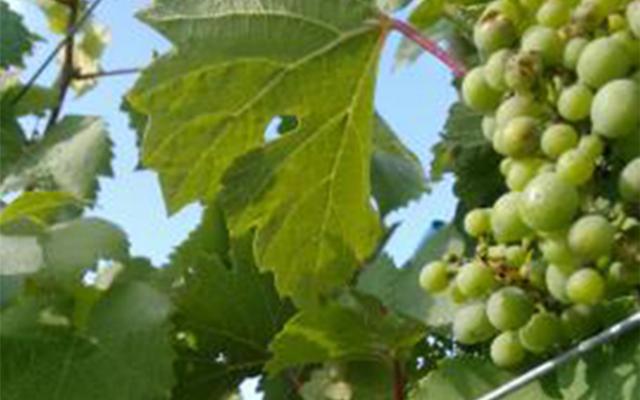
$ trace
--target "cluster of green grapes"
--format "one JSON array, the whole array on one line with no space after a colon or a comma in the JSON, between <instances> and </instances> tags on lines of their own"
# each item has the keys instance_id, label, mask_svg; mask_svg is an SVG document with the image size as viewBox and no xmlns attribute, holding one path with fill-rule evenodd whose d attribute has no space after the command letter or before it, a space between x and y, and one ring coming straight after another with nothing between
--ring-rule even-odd
<instances>
[{"instance_id":1,"label":"cluster of green grapes","mask_svg":"<svg viewBox=\"0 0 640 400\"><path fill-rule=\"evenodd\" d=\"M495 365L507 368L517 367L528 357L547 354L600 330L599 314L609 298L635 293L640 283L640 241L638 225L640 210L640 0L498 0L490 3L474 26L474 41L484 63L468 72L462 84L462 97L469 108L483 113L482 131L495 150L504 157L500 170L510 191L501 196L492 207L472 210L465 216L465 231L479 243L470 259L449 255L422 268L420 285L430 293L446 292L459 306L453 321L454 338L465 345L491 341L490 353Z\"/></svg>"}]
</instances>

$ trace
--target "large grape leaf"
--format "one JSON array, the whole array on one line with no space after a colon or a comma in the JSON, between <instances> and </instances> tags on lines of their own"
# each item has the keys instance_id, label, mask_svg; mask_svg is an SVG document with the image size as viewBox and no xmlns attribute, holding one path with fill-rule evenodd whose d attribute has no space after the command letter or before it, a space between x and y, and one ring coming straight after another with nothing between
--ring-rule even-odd
<instances>
[{"instance_id":1,"label":"large grape leaf","mask_svg":"<svg viewBox=\"0 0 640 400\"><path fill-rule=\"evenodd\" d=\"M426 325L433 326L445 325L451 321L453 306L446 296L429 296L418 284L420 271L425 264L439 258L448 251L455 251L460 252L463 245L461 236L453 226L449 226L427 236L410 262L401 268L397 268L389 256L383 254L374 262L365 268L359 278L357 288L361 291L376 297L388 308L398 313L422 322Z\"/></svg>"},{"instance_id":2,"label":"large grape leaf","mask_svg":"<svg viewBox=\"0 0 640 400\"><path fill-rule=\"evenodd\" d=\"M283 329L275 338L270 346L273 356L266 367L271 374L286 368L301 365L331 361L373 361L388 363L404 350L412 347L422 335L421 329L415 324L387 310L371 298L347 297L348 301L337 302L299 312L287 322Z\"/></svg>"},{"instance_id":3,"label":"large grape leaf","mask_svg":"<svg viewBox=\"0 0 640 400\"><path fill-rule=\"evenodd\" d=\"M236 164L225 180L228 215L235 236L257 225L256 252L259 266L274 272L279 292L295 298L298 303L314 302L317 295L345 282L356 267L373 249L380 231L378 218L370 203L370 164L372 148L373 111L372 104L376 67L387 26L381 23L372 1L352 0L303 1L273 0L268 2L242 1L198 1L176 2L164 0L144 13L143 19L161 32L176 45L177 50L161 58L143 73L130 97L133 106L151 117L143 143L143 163L158 171L169 210L174 211L195 199L211 199L219 190L223 175L234 160L254 149ZM299 124L296 130L262 147L266 128L272 119L281 115L297 116Z\"/></svg>"},{"instance_id":4,"label":"large grape leaf","mask_svg":"<svg viewBox=\"0 0 640 400\"><path fill-rule=\"evenodd\" d=\"M46 226L58 221L61 216L77 213L83 207L84 203L79 200L74 196L63 192L24 192L15 200L6 207L0 210L0 231L5 232L37 232L44 229Z\"/></svg>"},{"instance_id":5,"label":"large grape leaf","mask_svg":"<svg viewBox=\"0 0 640 400\"><path fill-rule=\"evenodd\" d=\"M19 190L27 186L44 189L65 191L83 199L94 200L98 187L98 176L112 176L111 164L112 152L112 144L105 129L104 123L100 118L92 117L68 116L54 126L41 141L29 149L19 161L8 171L4 180L0 186L0 193L6 193L13 190Z\"/></svg>"},{"instance_id":6,"label":"large grape leaf","mask_svg":"<svg viewBox=\"0 0 640 400\"><path fill-rule=\"evenodd\" d=\"M115 399L130 400L157 399L167 398L173 383L172 363L174 355L170 345L168 317L171 307L167 297L143 282L128 282L115 285L104 295L90 311L85 330L74 329L65 316L54 314L50 302L27 297L3 310L0 316L0 348L1 376L0 397L5 400L45 399L50 400L111 400Z\"/></svg>"},{"instance_id":7,"label":"large grape leaf","mask_svg":"<svg viewBox=\"0 0 640 400\"><path fill-rule=\"evenodd\" d=\"M330 363L312 372L310 378L299 390L303 400L331 400L338 399L361 400L390 400L393 395L394 376L393 365L369 361L361 361L346 363Z\"/></svg>"},{"instance_id":8,"label":"large grape leaf","mask_svg":"<svg viewBox=\"0 0 640 400\"><path fill-rule=\"evenodd\" d=\"M207 212L202 224L177 251L172 258L172 268L177 268L184 283L177 291L175 297L178 310L174 319L179 336L186 339L178 341L177 385L174 391L174 399L217 399L224 394L232 392L245 377L258 374L269 357L267 345L291 313L290 305L279 299L271 276L259 273L253 262L251 248L251 237L229 241L227 230L219 210L212 206Z\"/></svg>"},{"instance_id":9,"label":"large grape leaf","mask_svg":"<svg viewBox=\"0 0 640 400\"><path fill-rule=\"evenodd\" d=\"M6 69L10 66L24 67L24 62L23 57L31 52L33 41L38 38L28 31L23 24L21 16L9 8L8 4L4 0L0 2L0 25L2 33L0 36L0 67Z\"/></svg>"},{"instance_id":10,"label":"large grape leaf","mask_svg":"<svg viewBox=\"0 0 640 400\"><path fill-rule=\"evenodd\" d=\"M371 180L373 195L383 216L390 212L405 205L410 201L417 198L425 192L427 188L425 174L419 159L401 142L388 124L380 115L376 115L375 127L373 139L374 143L374 150L371 169Z\"/></svg>"},{"instance_id":11,"label":"large grape leaf","mask_svg":"<svg viewBox=\"0 0 640 400\"><path fill-rule=\"evenodd\" d=\"M482 115L471 110L461 103L457 103L452 106L442 137L442 141L433 148L434 156L434 164L432 164L432 179L438 181L444 173L451 172L455 174L456 178L454 189L463 205L467 208L490 206L498 196L505 192L504 181L500 173L499 164L501 159L484 137L481 128Z\"/></svg>"}]
</instances>

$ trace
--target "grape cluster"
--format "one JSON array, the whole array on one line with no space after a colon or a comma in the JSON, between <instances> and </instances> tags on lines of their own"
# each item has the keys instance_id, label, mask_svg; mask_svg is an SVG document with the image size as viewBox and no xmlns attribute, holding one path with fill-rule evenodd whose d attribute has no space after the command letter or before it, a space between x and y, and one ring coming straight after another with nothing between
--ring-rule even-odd
<instances>
[{"instance_id":1,"label":"grape cluster","mask_svg":"<svg viewBox=\"0 0 640 400\"><path fill-rule=\"evenodd\" d=\"M610 299L634 292L640 283L640 121L640 0L499 0L490 2L474 26L473 39L484 63L467 73L460 88L465 105L483 114L482 133L503 158L500 169L508 189L491 207L471 210L464 219L465 231L478 242L474 255L467 257L448 255L423 267L419 284L429 293L447 293L459 306L453 321L454 338L465 345L491 341L490 354L495 364L508 369L519 365L530 355L545 355L596 332L601 326L599 314Z\"/></svg>"}]
</instances>

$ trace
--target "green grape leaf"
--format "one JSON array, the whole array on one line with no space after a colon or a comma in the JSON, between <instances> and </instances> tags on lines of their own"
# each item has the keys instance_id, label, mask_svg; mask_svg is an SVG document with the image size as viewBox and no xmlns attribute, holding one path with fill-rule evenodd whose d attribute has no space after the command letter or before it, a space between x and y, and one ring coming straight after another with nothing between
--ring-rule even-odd
<instances>
[{"instance_id":1,"label":"green grape leaf","mask_svg":"<svg viewBox=\"0 0 640 400\"><path fill-rule=\"evenodd\" d=\"M42 268L44 264L44 257L42 249L35 236L10 236L0 234L0 260L3 260L0 264L0 277L31 274L36 272Z\"/></svg>"},{"instance_id":2,"label":"green grape leaf","mask_svg":"<svg viewBox=\"0 0 640 400\"><path fill-rule=\"evenodd\" d=\"M172 308L167 297L143 282L129 282L115 285L101 298L89 312L86 328L81 331L70 326L68 317L58 314L42 301L27 297L5 309L0 316L2 328L0 332L1 378L0 395L3 400L41 399L60 400L111 400L115 399L130 400L166 398L174 382L172 367L174 355L170 345L168 317Z\"/></svg>"},{"instance_id":3,"label":"green grape leaf","mask_svg":"<svg viewBox=\"0 0 640 400\"><path fill-rule=\"evenodd\" d=\"M13 107L14 116L20 117L28 115L32 115L43 116L46 111L54 107L57 103L58 94L56 90L46 87L35 85L30 88L19 100L14 106L10 104L19 92L25 87L22 84L14 86L9 90L2 94L2 107Z\"/></svg>"},{"instance_id":4,"label":"green grape leaf","mask_svg":"<svg viewBox=\"0 0 640 400\"><path fill-rule=\"evenodd\" d=\"M392 398L393 392L393 381L394 373L391 365L369 361L354 362L337 364L333 363L327 365L312 372L309 380L301 387L300 392L304 400L329 400L338 399L361 400L388 400Z\"/></svg>"},{"instance_id":5,"label":"green grape leaf","mask_svg":"<svg viewBox=\"0 0 640 400\"><path fill-rule=\"evenodd\" d=\"M112 144L102 120L96 117L67 116L61 121L39 142L32 147L8 172L6 177L0 186L0 193L6 193L13 190L19 190L28 186L48 190L56 190L68 192L81 199L94 200L98 189L98 177L103 176L111 176Z\"/></svg>"},{"instance_id":6,"label":"green grape leaf","mask_svg":"<svg viewBox=\"0 0 640 400\"><path fill-rule=\"evenodd\" d=\"M2 28L2 35L0 35L0 68L7 69L12 66L24 67L24 56L31 53L33 43L38 37L29 32L23 24L21 16L9 8L9 5L4 0L0 2L0 25Z\"/></svg>"},{"instance_id":7,"label":"green grape leaf","mask_svg":"<svg viewBox=\"0 0 640 400\"><path fill-rule=\"evenodd\" d=\"M129 245L126 234L118 227L110 222L97 218L82 218L51 226L40 238L47 270L54 278L62 282L76 282L85 270L95 267L99 260L110 260L123 261L128 258Z\"/></svg>"},{"instance_id":8,"label":"green grape leaf","mask_svg":"<svg viewBox=\"0 0 640 400\"><path fill-rule=\"evenodd\" d=\"M463 205L468 209L491 205L505 190L503 179L499 171L499 164L501 159L484 137L481 130L482 115L471 110L461 103L457 103L452 106L441 142L433 148L435 163L432 167L432 181L440 180L443 172L453 172L457 178L454 189Z\"/></svg>"},{"instance_id":9,"label":"green grape leaf","mask_svg":"<svg viewBox=\"0 0 640 400\"><path fill-rule=\"evenodd\" d=\"M357 286L358 290L378 298L385 306L401 315L407 316L428 326L442 326L450 323L454 306L446 295L430 296L421 289L418 282L421 269L427 263L438 259L448 251L461 252L464 245L462 237L452 225L428 236L421 245L411 261L401 268L397 268L389 256L383 254L374 262L365 268L359 278Z\"/></svg>"},{"instance_id":10,"label":"green grape leaf","mask_svg":"<svg viewBox=\"0 0 640 400\"><path fill-rule=\"evenodd\" d=\"M105 27L99 24L93 22L84 25L81 31L81 35L74 49L74 67L81 75L89 75L99 73L102 69L100 60L105 49L110 40L110 31ZM84 78L82 79L75 79L71 81L71 86L79 97L97 85L99 79L95 78Z\"/></svg>"},{"instance_id":11,"label":"green grape leaf","mask_svg":"<svg viewBox=\"0 0 640 400\"><path fill-rule=\"evenodd\" d=\"M63 214L76 213L80 211L84 204L74 196L63 192L25 192L6 207L0 211L0 231L12 233L18 231L22 232L26 231L30 233L42 231L48 225L55 222Z\"/></svg>"},{"instance_id":12,"label":"green grape leaf","mask_svg":"<svg viewBox=\"0 0 640 400\"><path fill-rule=\"evenodd\" d=\"M180 270L183 283L175 294L177 313L175 319L178 338L177 384L174 390L174 399L217 399L224 394L232 392L245 377L259 374L263 365L269 358L267 346L291 313L291 306L279 299L271 276L259 273L253 261L251 249L252 236L230 240L220 211L212 206L207 212L202 224L177 251L172 257L171 266Z\"/></svg>"},{"instance_id":13,"label":"green grape leaf","mask_svg":"<svg viewBox=\"0 0 640 400\"><path fill-rule=\"evenodd\" d=\"M273 341L270 346L273 357L266 366L267 371L275 373L289 367L314 363L351 360L388 362L401 351L412 347L422 334L418 326L388 311L376 301L354 297L347 302L334 303L300 312L290 319Z\"/></svg>"},{"instance_id":14,"label":"green grape leaf","mask_svg":"<svg viewBox=\"0 0 640 400\"><path fill-rule=\"evenodd\" d=\"M422 166L417 156L413 153L400 141L386 121L381 116L376 115L375 127L373 139L374 143L374 149L371 170L372 193L383 216L396 209L405 206L408 202L417 198L427 190L426 180Z\"/></svg>"},{"instance_id":15,"label":"green grape leaf","mask_svg":"<svg viewBox=\"0 0 640 400\"><path fill-rule=\"evenodd\" d=\"M0 114L0 179L4 178L8 172L20 159L23 154L27 141L23 131L16 118L12 109L4 107L1 102L2 111Z\"/></svg>"},{"instance_id":16,"label":"green grape leaf","mask_svg":"<svg viewBox=\"0 0 640 400\"><path fill-rule=\"evenodd\" d=\"M48 23L49 29L55 34L64 35L67 31L68 21L70 16L69 7L62 3L56 0L36 0L36 4L39 6L45 17ZM85 3L80 1L78 2L81 6Z\"/></svg>"}]
</instances>

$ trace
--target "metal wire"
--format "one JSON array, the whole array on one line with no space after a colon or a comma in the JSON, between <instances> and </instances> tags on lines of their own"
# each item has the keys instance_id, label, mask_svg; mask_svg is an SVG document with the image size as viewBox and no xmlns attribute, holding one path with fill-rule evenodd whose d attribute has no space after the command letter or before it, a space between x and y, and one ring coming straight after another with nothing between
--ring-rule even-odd
<instances>
[{"instance_id":1,"label":"metal wire","mask_svg":"<svg viewBox=\"0 0 640 400\"><path fill-rule=\"evenodd\" d=\"M602 332L580 343L572 349L550 360L543 363L493 391L476 400L498 400L522 388L533 381L542 377L564 364L590 351L599 346L609 342L624 334L636 329L640 328L640 311L625 319Z\"/></svg>"}]
</instances>

